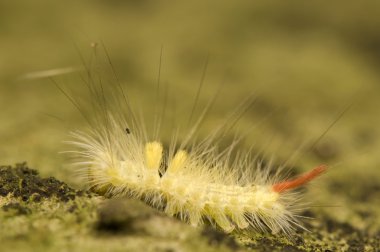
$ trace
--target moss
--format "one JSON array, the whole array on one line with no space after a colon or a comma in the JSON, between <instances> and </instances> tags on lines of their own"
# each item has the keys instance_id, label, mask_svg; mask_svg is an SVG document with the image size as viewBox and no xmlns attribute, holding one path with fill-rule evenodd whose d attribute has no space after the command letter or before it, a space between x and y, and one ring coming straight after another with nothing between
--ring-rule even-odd
<instances>
[{"instance_id":1,"label":"moss","mask_svg":"<svg viewBox=\"0 0 380 252\"><path fill-rule=\"evenodd\" d=\"M38 202L45 198L55 197L62 201L66 201L75 199L75 197L84 193L83 191L78 191L71 188L65 183L58 180L52 177L46 178L41 178L36 170L31 169L27 167L26 163L19 163L15 167L7 166L0 166L0 195L4 197L11 194L15 197L20 197L24 201L33 201Z\"/></svg>"},{"instance_id":2,"label":"moss","mask_svg":"<svg viewBox=\"0 0 380 252\"><path fill-rule=\"evenodd\" d=\"M9 203L2 206L2 209L6 212L13 212L17 215L26 215L31 213L31 211L29 207L23 206L19 203Z\"/></svg>"},{"instance_id":3,"label":"moss","mask_svg":"<svg viewBox=\"0 0 380 252\"><path fill-rule=\"evenodd\" d=\"M286 251L290 252L297 251L375 251L380 245L380 238L379 233L373 234L358 229L347 223L342 223L332 219L327 216L318 216L318 221L310 222L307 227L309 231L302 230L298 230L295 234L290 237L266 234L259 234L250 232L246 232L235 234L241 242L244 245L256 251Z\"/></svg>"}]
</instances>

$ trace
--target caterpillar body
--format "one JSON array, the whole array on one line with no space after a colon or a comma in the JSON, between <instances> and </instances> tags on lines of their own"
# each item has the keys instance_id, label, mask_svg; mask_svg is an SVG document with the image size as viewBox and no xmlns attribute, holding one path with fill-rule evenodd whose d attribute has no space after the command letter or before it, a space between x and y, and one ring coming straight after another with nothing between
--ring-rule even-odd
<instances>
[{"instance_id":1,"label":"caterpillar body","mask_svg":"<svg viewBox=\"0 0 380 252\"><path fill-rule=\"evenodd\" d=\"M71 151L77 159L75 162L90 188L97 192L113 197L127 196L144 200L148 204L161 209L170 216L174 215L196 227L206 221L218 226L226 232L251 228L257 231L290 234L298 227L302 227L299 213L305 206L300 202L301 194L293 189L300 187L321 174L326 170L326 166L321 165L302 175L293 179L284 179L278 175L270 175L270 169L248 152L234 156L230 154L235 150L237 141L235 141L222 151L218 151L218 141L227 125L221 126L200 142L191 141L197 128L208 110L211 102L206 107L184 140L178 144L177 134L173 134L172 142L166 151L157 133L153 140L148 138L144 123L135 116L127 96L118 80L113 80L112 100L116 100L117 109L111 107L105 94L104 85L99 76L94 76L94 71L88 67L86 84L90 91L91 103L96 114L95 118L91 119L72 97L57 85L60 89L79 110L90 124L90 131L76 131L72 133L72 140L68 142L77 148ZM123 103L125 110L121 109Z\"/></svg>"},{"instance_id":2,"label":"caterpillar body","mask_svg":"<svg viewBox=\"0 0 380 252\"><path fill-rule=\"evenodd\" d=\"M162 209L170 216L175 215L195 226L202 224L206 220L214 223L226 232L230 232L236 229L252 228L264 232L270 230L273 234L281 231L286 234L290 234L297 226L302 227L298 217L300 194L291 190L305 184L325 171L327 166L322 165L315 168L309 172L292 180L278 181L278 178L269 176L266 167L259 168L259 163L254 159L250 159L250 153L239 155L232 163L228 153L218 153L212 143L206 144L193 145L189 151L172 147L165 153L162 145L159 141L145 142L141 141L142 135L128 129L126 135L123 125L119 124L109 115L109 125L101 130L94 130L88 133L78 132L72 134L74 139L71 143L79 148L74 153L81 159L78 163L91 188L98 192L104 193L112 197L125 196L143 199L149 204Z\"/></svg>"}]
</instances>

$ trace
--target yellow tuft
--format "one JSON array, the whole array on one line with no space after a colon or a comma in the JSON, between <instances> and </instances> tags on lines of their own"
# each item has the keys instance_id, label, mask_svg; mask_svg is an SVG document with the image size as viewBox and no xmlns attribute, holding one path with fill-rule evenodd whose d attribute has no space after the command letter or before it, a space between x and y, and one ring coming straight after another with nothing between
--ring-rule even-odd
<instances>
[{"instance_id":1,"label":"yellow tuft","mask_svg":"<svg viewBox=\"0 0 380 252\"><path fill-rule=\"evenodd\" d=\"M146 167L150 170L158 170L160 166L162 157L163 149L162 144L158 142L150 142L145 145L145 153Z\"/></svg>"},{"instance_id":2,"label":"yellow tuft","mask_svg":"<svg viewBox=\"0 0 380 252\"><path fill-rule=\"evenodd\" d=\"M185 165L186 159L187 161L188 156L187 152L183 150L179 150L175 155L171 161L168 168L167 172L170 173L177 173L183 169Z\"/></svg>"}]
</instances>

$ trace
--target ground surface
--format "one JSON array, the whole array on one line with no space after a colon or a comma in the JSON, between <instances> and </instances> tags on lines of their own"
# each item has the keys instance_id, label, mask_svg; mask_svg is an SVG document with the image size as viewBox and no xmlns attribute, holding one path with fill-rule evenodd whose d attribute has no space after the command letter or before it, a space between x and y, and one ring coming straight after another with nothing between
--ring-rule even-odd
<instances>
[{"instance_id":1,"label":"ground surface","mask_svg":"<svg viewBox=\"0 0 380 252\"><path fill-rule=\"evenodd\" d=\"M318 1L297 1L252 3L248 1L217 1L189 1L185 5L168 1L64 1L25 1L0 1L0 166L0 235L1 251L129 251L218 251L222 250L291 251L379 251L380 221L380 111L380 37L379 0L325 3ZM186 126L205 64L209 58L204 84L195 111L195 117L218 90L220 83L224 83L219 95L197 135L200 140L224 121L225 116L251 93L257 94L257 99L222 142L228 145L236 133L249 132L238 148L246 151L254 143L253 151L267 161L274 158L274 164L284 164L303 144L310 145L323 135L322 139L310 150L301 150L300 155L286 163L294 175L320 164L327 164L331 169L307 190L306 198L315 206L303 213L313 218L304 224L311 232L299 231L291 241L283 237L244 232L225 235L207 227L197 230L134 201L126 200L115 201L87 192L70 166L71 161L62 152L71 148L64 143L70 130L87 130L84 118L55 86L55 81L83 104L90 104L86 97L87 89L83 79L83 64L95 56L90 44L97 41L96 61L108 66L102 78L115 84L114 76L101 49L102 40L106 46L119 80L128 91L134 110L143 112L149 129L155 111L166 101L167 107L162 136L165 145L169 140L176 125ZM43 70L68 68L73 72L66 74L53 73L53 82ZM161 46L163 50L158 101L156 89ZM31 169L15 164L26 161ZM349 107L341 118L339 113ZM323 134L336 119L334 126ZM103 72L95 68L90 71Z\"/></svg>"},{"instance_id":2,"label":"ground surface","mask_svg":"<svg viewBox=\"0 0 380 252\"><path fill-rule=\"evenodd\" d=\"M154 251L196 251L242 251L246 250L265 251L376 251L380 244L378 234L371 234L366 230L361 230L346 223L341 223L321 214L317 216L311 213L303 213L316 219L308 222L307 227L311 232L300 230L290 238L252 232L237 232L227 235L210 226L195 229L173 218L168 217L137 200L125 199L105 199L88 192L74 190L64 183L53 178L41 178L37 171L29 168L24 163L14 166L0 166L0 192L2 197L0 202L2 223L1 228L2 234L1 241L4 247L12 246L16 249L24 250L28 244L35 246L32 250L64 250L68 249L76 251L89 250L131 251L135 250Z\"/></svg>"}]
</instances>

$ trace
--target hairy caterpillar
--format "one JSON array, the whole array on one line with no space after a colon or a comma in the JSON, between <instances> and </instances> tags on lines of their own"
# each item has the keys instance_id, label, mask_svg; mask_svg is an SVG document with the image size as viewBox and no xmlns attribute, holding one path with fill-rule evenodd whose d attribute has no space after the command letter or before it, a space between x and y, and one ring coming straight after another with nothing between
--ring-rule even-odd
<instances>
[{"instance_id":1,"label":"hairy caterpillar","mask_svg":"<svg viewBox=\"0 0 380 252\"><path fill-rule=\"evenodd\" d=\"M75 146L77 150L70 151L79 159L76 163L80 168L82 175L93 190L111 197L126 196L142 199L149 204L161 209L170 216L175 215L195 226L201 225L206 219L228 232L238 229L252 228L259 231L282 232L289 235L297 226L302 227L299 221L300 196L294 189L304 185L325 171L327 166L321 165L302 175L293 179L281 180L279 175L269 175L268 167L263 166L248 152L233 157L232 153L236 146L236 141L224 150L218 151L218 139L227 126L223 125L210 134L207 138L199 142L192 141L192 137L212 102L210 102L185 139L179 144L175 133L169 147L165 149L159 137L149 138L142 120L137 118L130 105L128 97L117 80L111 97L119 105L124 104L125 112L120 108L116 111L109 106L104 90L104 84L88 69L87 84L92 97L96 100L93 104L96 114L95 118L89 118L74 99L61 90L73 103L90 123L91 127L87 132L77 131L72 134L73 140L68 143Z\"/></svg>"}]
</instances>

